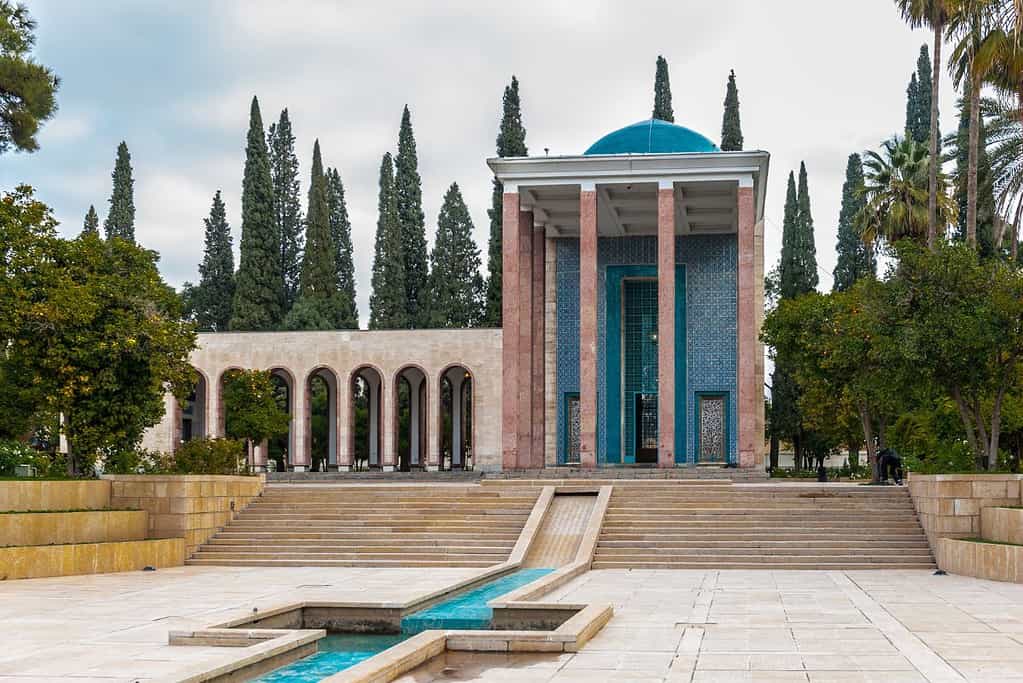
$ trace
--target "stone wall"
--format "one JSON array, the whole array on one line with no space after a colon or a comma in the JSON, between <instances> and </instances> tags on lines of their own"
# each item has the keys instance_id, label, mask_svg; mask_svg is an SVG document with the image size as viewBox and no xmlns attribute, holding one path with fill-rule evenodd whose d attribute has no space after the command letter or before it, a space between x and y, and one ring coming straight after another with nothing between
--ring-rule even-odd
<instances>
[{"instance_id":1,"label":"stone wall","mask_svg":"<svg viewBox=\"0 0 1023 683\"><path fill-rule=\"evenodd\" d=\"M983 508L981 515L981 537L986 540L1004 543L1023 545L1023 509L1018 509L995 507Z\"/></svg>"},{"instance_id":2,"label":"stone wall","mask_svg":"<svg viewBox=\"0 0 1023 683\"><path fill-rule=\"evenodd\" d=\"M969 541L950 538L941 538L937 541L935 556L938 566L945 571L955 574L991 580L1023 583L1023 546L986 542Z\"/></svg>"},{"instance_id":3,"label":"stone wall","mask_svg":"<svg viewBox=\"0 0 1023 683\"><path fill-rule=\"evenodd\" d=\"M159 568L179 566L184 563L184 542L179 538L168 539L58 545L9 547L0 549L0 581L17 579L50 577L140 570L148 566Z\"/></svg>"},{"instance_id":4,"label":"stone wall","mask_svg":"<svg viewBox=\"0 0 1023 683\"><path fill-rule=\"evenodd\" d=\"M80 512L33 512L0 514L0 546L39 546L61 544L96 543L114 541L145 540L147 532L147 513L143 511L109 511L97 510Z\"/></svg>"},{"instance_id":5,"label":"stone wall","mask_svg":"<svg viewBox=\"0 0 1023 683\"><path fill-rule=\"evenodd\" d=\"M104 475L103 479L111 485L111 507L145 510L149 515L148 537L153 538L184 538L186 557L190 556L196 549L230 521L254 498L262 494L266 476L170 475Z\"/></svg>"},{"instance_id":6,"label":"stone wall","mask_svg":"<svg viewBox=\"0 0 1023 683\"><path fill-rule=\"evenodd\" d=\"M986 507L1021 505L1021 482L1023 475L1009 474L969 474L923 475L910 473L908 480L909 491L922 526L928 536L932 549L937 554L937 538L968 538L981 536L981 510Z\"/></svg>"},{"instance_id":7,"label":"stone wall","mask_svg":"<svg viewBox=\"0 0 1023 683\"><path fill-rule=\"evenodd\" d=\"M27 480L0 481L0 511L80 510L96 510L110 507L110 482L92 480L72 481L44 481Z\"/></svg>"}]
</instances>

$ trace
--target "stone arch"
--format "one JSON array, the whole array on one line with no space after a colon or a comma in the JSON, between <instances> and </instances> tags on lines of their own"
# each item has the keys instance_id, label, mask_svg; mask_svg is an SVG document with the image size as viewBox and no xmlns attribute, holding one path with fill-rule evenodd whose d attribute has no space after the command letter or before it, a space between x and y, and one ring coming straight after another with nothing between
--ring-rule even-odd
<instances>
[{"instance_id":1,"label":"stone arch","mask_svg":"<svg viewBox=\"0 0 1023 683\"><path fill-rule=\"evenodd\" d=\"M193 366L192 369L196 376L196 385L183 406L179 400L174 399L175 413L175 419L174 448L177 449L180 444L190 440L208 438L211 430L208 428L210 391L208 377L203 371Z\"/></svg>"},{"instance_id":2,"label":"stone arch","mask_svg":"<svg viewBox=\"0 0 1023 683\"><path fill-rule=\"evenodd\" d=\"M276 460L277 471L285 471L296 462L297 450L298 445L295 441L296 389L297 385L295 375L291 370L283 366L274 366L267 369L271 374L271 379L277 387L275 392L279 404L288 414L290 418L289 427L287 434L267 441L262 447L265 461Z\"/></svg>"},{"instance_id":3,"label":"stone arch","mask_svg":"<svg viewBox=\"0 0 1023 683\"><path fill-rule=\"evenodd\" d=\"M452 363L444 368L438 375L437 387L439 394L437 424L440 431L439 450L439 469L461 469L474 466L473 452L475 424L475 376L468 365L460 363Z\"/></svg>"},{"instance_id":4,"label":"stone arch","mask_svg":"<svg viewBox=\"0 0 1023 683\"><path fill-rule=\"evenodd\" d=\"M381 468L383 464L383 411L384 373L373 364L362 364L354 369L349 376L349 452L354 468L366 467L373 468Z\"/></svg>"},{"instance_id":5,"label":"stone arch","mask_svg":"<svg viewBox=\"0 0 1023 683\"><path fill-rule=\"evenodd\" d=\"M324 471L337 468L339 443L338 416L339 385L337 373L330 367L322 365L312 369L306 376L304 396L305 403L304 418L306 424L304 449L309 455L308 461L311 471Z\"/></svg>"},{"instance_id":6,"label":"stone arch","mask_svg":"<svg viewBox=\"0 0 1023 683\"><path fill-rule=\"evenodd\" d=\"M397 468L401 471L409 471L413 469L425 468L427 461L428 427L427 415L428 409L428 391L429 375L423 367L413 362L403 366L394 374L392 382L394 397L394 441L397 460Z\"/></svg>"}]
</instances>

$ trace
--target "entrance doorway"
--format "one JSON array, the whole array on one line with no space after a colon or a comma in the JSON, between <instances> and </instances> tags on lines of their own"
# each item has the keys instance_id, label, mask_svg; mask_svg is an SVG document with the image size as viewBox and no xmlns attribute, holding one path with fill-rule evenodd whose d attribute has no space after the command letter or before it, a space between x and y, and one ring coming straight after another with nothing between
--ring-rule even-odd
<instances>
[{"instance_id":1,"label":"entrance doorway","mask_svg":"<svg viewBox=\"0 0 1023 683\"><path fill-rule=\"evenodd\" d=\"M635 463L640 464L657 464L657 394L639 393L635 395L635 423L636 427L635 434Z\"/></svg>"}]
</instances>

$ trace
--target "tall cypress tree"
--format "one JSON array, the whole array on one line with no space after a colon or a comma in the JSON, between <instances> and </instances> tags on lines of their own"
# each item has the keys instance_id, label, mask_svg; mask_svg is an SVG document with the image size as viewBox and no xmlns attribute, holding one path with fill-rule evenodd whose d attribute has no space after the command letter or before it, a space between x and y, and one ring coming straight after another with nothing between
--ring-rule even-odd
<instances>
[{"instance_id":1,"label":"tall cypress tree","mask_svg":"<svg viewBox=\"0 0 1023 683\"><path fill-rule=\"evenodd\" d=\"M725 151L741 151L743 147L743 138L740 119L739 102L734 70L731 70L729 76L726 89L726 96L724 102L724 109L720 150Z\"/></svg>"},{"instance_id":2,"label":"tall cypress tree","mask_svg":"<svg viewBox=\"0 0 1023 683\"><path fill-rule=\"evenodd\" d=\"M356 299L356 287L351 226L346 204L343 184L338 170L334 168L327 171L327 179L329 214L331 237L335 252L335 261L337 276L337 286L340 296L337 317L338 329L358 329L359 323Z\"/></svg>"},{"instance_id":3,"label":"tall cypress tree","mask_svg":"<svg viewBox=\"0 0 1023 683\"><path fill-rule=\"evenodd\" d=\"M192 312L199 329L205 331L222 332L229 329L235 286L234 259L229 225L226 218L226 210L219 189L213 198L209 216L205 220L204 256L199 266L200 281L191 291Z\"/></svg>"},{"instance_id":4,"label":"tall cypress tree","mask_svg":"<svg viewBox=\"0 0 1023 683\"><path fill-rule=\"evenodd\" d=\"M135 208L133 198L133 180L130 154L126 142L122 141L118 146L115 166L112 175L113 186L111 196L109 200L110 209L104 224L104 228L107 239L118 237L133 242L135 241L134 223L135 215Z\"/></svg>"},{"instance_id":5,"label":"tall cypress tree","mask_svg":"<svg viewBox=\"0 0 1023 683\"><path fill-rule=\"evenodd\" d=\"M404 248L405 291L408 311L407 324L411 329L425 325L425 289L428 277L427 248L425 233L425 219L422 207L422 192L416 147L408 105L403 109L398 142L398 152L395 158L395 179L394 184L395 200Z\"/></svg>"},{"instance_id":6,"label":"tall cypress tree","mask_svg":"<svg viewBox=\"0 0 1023 683\"><path fill-rule=\"evenodd\" d=\"M98 234L98 229L99 223L98 216L93 205L90 205L89 209L85 216L84 220L82 234Z\"/></svg>"},{"instance_id":7,"label":"tall cypress tree","mask_svg":"<svg viewBox=\"0 0 1023 683\"><path fill-rule=\"evenodd\" d=\"M814 225L811 211L806 167L805 162L801 162L798 182L797 205L798 209L797 220L800 256L803 266L804 279L800 286L807 292L813 291L819 283L817 268L814 229Z\"/></svg>"},{"instance_id":8,"label":"tall cypress tree","mask_svg":"<svg viewBox=\"0 0 1023 683\"><path fill-rule=\"evenodd\" d=\"M431 254L429 325L434 328L465 328L477 325L482 316L483 279L480 273L481 260L479 250L472 237L474 227L468 210L457 183L452 183L445 195L438 219L438 226L433 250Z\"/></svg>"},{"instance_id":9,"label":"tall cypress tree","mask_svg":"<svg viewBox=\"0 0 1023 683\"><path fill-rule=\"evenodd\" d=\"M849 289L858 280L865 277L873 277L876 273L876 261L873 249L862 240L854 225L854 218L865 204L865 199L862 195L864 180L862 161L859 154L852 154L848 158L846 176L842 192L842 200L837 233L837 263L834 273L834 291L843 291Z\"/></svg>"},{"instance_id":10,"label":"tall cypress tree","mask_svg":"<svg viewBox=\"0 0 1023 683\"><path fill-rule=\"evenodd\" d=\"M927 44L921 46L916 66L916 70L911 76L910 82L907 88L906 123L905 127L906 135L921 144L926 144L929 137L930 127L930 114L932 86L932 65Z\"/></svg>"},{"instance_id":11,"label":"tall cypress tree","mask_svg":"<svg viewBox=\"0 0 1023 683\"><path fill-rule=\"evenodd\" d=\"M909 83L906 90L907 99L906 104L905 136L915 139L918 133L919 96L919 87L916 72L913 72Z\"/></svg>"},{"instance_id":12,"label":"tall cypress tree","mask_svg":"<svg viewBox=\"0 0 1023 683\"><path fill-rule=\"evenodd\" d=\"M375 240L374 259L371 285L369 329L400 329L409 327L406 296L403 247L401 229L398 219L395 195L393 162L390 153L386 153L382 159L379 181L378 220Z\"/></svg>"},{"instance_id":13,"label":"tall cypress tree","mask_svg":"<svg viewBox=\"0 0 1023 683\"><path fill-rule=\"evenodd\" d=\"M794 173L790 173L787 190L783 224L781 260L779 269L781 298L792 298L811 291L816 287L818 280L812 230L812 218L809 214L809 200L806 188L806 179L805 166L801 164L799 193L797 191Z\"/></svg>"},{"instance_id":14,"label":"tall cypress tree","mask_svg":"<svg viewBox=\"0 0 1023 683\"><path fill-rule=\"evenodd\" d=\"M502 247L503 221L503 185L495 178L493 184L492 205L488 212L490 223L490 231L488 247L488 277L486 285L486 298L483 325L490 327L500 327L502 323L502 283L503 261ZM514 75L510 84L505 88L503 96L503 113L496 144L498 157L526 156L528 152L525 142L526 132L522 120L519 92L519 83Z\"/></svg>"},{"instance_id":15,"label":"tall cypress tree","mask_svg":"<svg viewBox=\"0 0 1023 683\"><path fill-rule=\"evenodd\" d=\"M317 139L314 144L306 224L305 247L302 263L299 296L285 320L286 329L327 330L336 329L340 299L337 287L337 271L335 261L335 250L332 239L329 212L328 183L323 167L319 143Z\"/></svg>"},{"instance_id":16,"label":"tall cypress tree","mask_svg":"<svg viewBox=\"0 0 1023 683\"><path fill-rule=\"evenodd\" d=\"M651 118L669 122L674 122L671 93L668 69L667 63L663 56L658 55L656 65L654 92L654 106Z\"/></svg>"},{"instance_id":17,"label":"tall cypress tree","mask_svg":"<svg viewBox=\"0 0 1023 683\"><path fill-rule=\"evenodd\" d=\"M239 268L236 277L236 288L230 329L242 331L264 331L278 329L284 317L284 303L282 287L281 240L274 217L273 188L268 151L257 98L252 97L242 192L242 219Z\"/></svg>"},{"instance_id":18,"label":"tall cypress tree","mask_svg":"<svg viewBox=\"0 0 1023 683\"><path fill-rule=\"evenodd\" d=\"M295 141L287 107L281 111L278 122L270 126L267 138L269 153L271 178L273 187L273 207L275 228L280 236L280 244L282 279L280 284L286 312L293 305L298 293L302 259L303 221L300 196L299 164L295 148Z\"/></svg>"}]
</instances>

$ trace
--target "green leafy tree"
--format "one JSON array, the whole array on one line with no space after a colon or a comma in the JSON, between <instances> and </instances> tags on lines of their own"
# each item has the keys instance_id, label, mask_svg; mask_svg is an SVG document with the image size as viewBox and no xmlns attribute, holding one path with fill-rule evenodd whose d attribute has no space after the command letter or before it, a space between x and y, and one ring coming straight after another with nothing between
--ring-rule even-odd
<instances>
[{"instance_id":1,"label":"green leafy tree","mask_svg":"<svg viewBox=\"0 0 1023 683\"><path fill-rule=\"evenodd\" d=\"M730 70L724 103L724 111L722 127L721 146L721 151L741 151L743 147L743 138L740 119L739 102L734 70Z\"/></svg>"},{"instance_id":2,"label":"green leafy tree","mask_svg":"<svg viewBox=\"0 0 1023 683\"><path fill-rule=\"evenodd\" d=\"M859 279L876 276L876 262L873 247L863 241L855 225L855 218L864 206L864 179L862 161L858 154L851 154L848 159L837 233L837 263L834 273L834 291L848 290Z\"/></svg>"},{"instance_id":3,"label":"green leafy tree","mask_svg":"<svg viewBox=\"0 0 1023 683\"><path fill-rule=\"evenodd\" d=\"M306 224L306 235L299 298L286 319L285 327L289 329L308 329L327 330L336 329L340 298L337 286L337 271L334 258L335 250L331 236L327 180L323 167L319 143L317 139L314 145Z\"/></svg>"},{"instance_id":4,"label":"green leafy tree","mask_svg":"<svg viewBox=\"0 0 1023 683\"><path fill-rule=\"evenodd\" d=\"M502 285L503 263L502 243L503 227L503 185L495 178L493 184L492 205L488 212L490 223L490 231L488 247L488 276L486 284L486 304L483 324L489 327L500 327L502 323ZM525 142L526 131L522 122L518 80L513 76L510 84L505 88L503 96L503 114L496 143L498 157L526 156L528 152Z\"/></svg>"},{"instance_id":5,"label":"green leafy tree","mask_svg":"<svg viewBox=\"0 0 1023 683\"><path fill-rule=\"evenodd\" d=\"M382 159L379 182L378 219L375 243L370 302L369 329L401 329L409 327L406 295L403 247L401 229L398 219L394 185L394 175L392 157L388 152Z\"/></svg>"},{"instance_id":6,"label":"green leafy tree","mask_svg":"<svg viewBox=\"0 0 1023 683\"><path fill-rule=\"evenodd\" d=\"M123 140L118 146L115 166L112 175L113 187L111 196L109 200L110 209L104 224L106 239L121 238L131 242L135 241L134 221L135 217L135 207L133 197L133 180L130 154L126 144Z\"/></svg>"},{"instance_id":7,"label":"green leafy tree","mask_svg":"<svg viewBox=\"0 0 1023 683\"><path fill-rule=\"evenodd\" d=\"M35 43L35 23L24 4L0 0L0 154L13 148L18 151L33 152L38 149L37 135L41 124L50 119L57 111L56 95L60 82L50 69L35 62L29 54Z\"/></svg>"},{"instance_id":8,"label":"green leafy tree","mask_svg":"<svg viewBox=\"0 0 1023 683\"><path fill-rule=\"evenodd\" d=\"M89 209L85 216L83 226L83 233L99 234L99 221L98 216L93 205L90 205Z\"/></svg>"},{"instance_id":9,"label":"green leafy tree","mask_svg":"<svg viewBox=\"0 0 1023 683\"><path fill-rule=\"evenodd\" d=\"M337 324L339 329L359 329L359 320L356 299L356 287L351 226L345 199L344 188L339 172L336 168L327 170L328 200L331 238L335 249L335 263L337 270L337 287L340 294L339 309L337 313Z\"/></svg>"},{"instance_id":10,"label":"green leafy tree","mask_svg":"<svg viewBox=\"0 0 1023 683\"><path fill-rule=\"evenodd\" d=\"M431 259L430 287L431 299L429 325L435 328L465 328L475 326L482 317L481 302L483 291L483 282L480 272L481 261L479 250L472 238L473 223L457 183L452 183L445 195L438 219L438 227Z\"/></svg>"},{"instance_id":11,"label":"green leafy tree","mask_svg":"<svg viewBox=\"0 0 1023 683\"><path fill-rule=\"evenodd\" d=\"M225 414L225 430L228 437L245 441L247 452L251 455L253 445L286 434L290 426L290 415L280 407L276 395L276 388L269 371L253 370L232 370L227 373L224 380L223 395Z\"/></svg>"},{"instance_id":12,"label":"green leafy tree","mask_svg":"<svg viewBox=\"0 0 1023 683\"><path fill-rule=\"evenodd\" d=\"M201 331L223 332L228 330L231 318L235 287L234 261L230 228L226 218L226 209L218 189L213 198L209 216L204 220L205 228L203 261L199 264L200 282L186 295L193 319Z\"/></svg>"},{"instance_id":13,"label":"green leafy tree","mask_svg":"<svg viewBox=\"0 0 1023 683\"><path fill-rule=\"evenodd\" d=\"M425 219L422 207L422 192L415 141L409 109L406 105L403 111L398 140L398 151L395 161L394 195L403 246L405 294L407 305L407 325L411 328L424 326L427 313L424 299L428 276L427 247L425 233Z\"/></svg>"},{"instance_id":14,"label":"green leafy tree","mask_svg":"<svg viewBox=\"0 0 1023 683\"><path fill-rule=\"evenodd\" d=\"M652 118L669 122L674 122L674 118L672 106L672 100L669 77L668 66L664 57L659 55L656 64L654 92L654 105L652 114Z\"/></svg>"},{"instance_id":15,"label":"green leafy tree","mask_svg":"<svg viewBox=\"0 0 1023 683\"><path fill-rule=\"evenodd\" d=\"M281 240L274 217L273 186L267 147L257 98L252 98L242 193L242 220L239 269L236 275L236 287L230 329L238 331L265 331L278 329L284 317L284 300L281 284L284 280L281 259Z\"/></svg>"},{"instance_id":16,"label":"green leafy tree","mask_svg":"<svg viewBox=\"0 0 1023 683\"><path fill-rule=\"evenodd\" d=\"M281 113L277 123L271 124L267 136L267 143L273 192L273 215L276 231L280 238L281 284L284 312L290 309L298 295L303 249L302 235L303 221L300 196L299 165L295 149L295 141L287 107Z\"/></svg>"}]
</instances>

